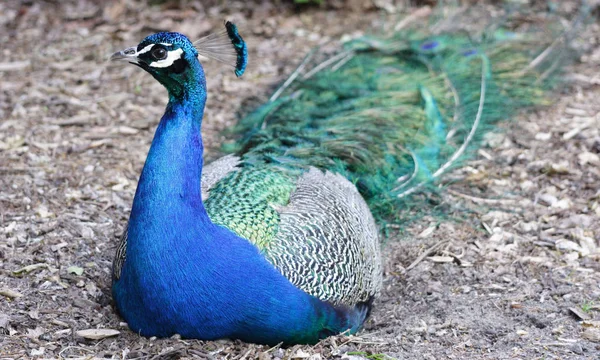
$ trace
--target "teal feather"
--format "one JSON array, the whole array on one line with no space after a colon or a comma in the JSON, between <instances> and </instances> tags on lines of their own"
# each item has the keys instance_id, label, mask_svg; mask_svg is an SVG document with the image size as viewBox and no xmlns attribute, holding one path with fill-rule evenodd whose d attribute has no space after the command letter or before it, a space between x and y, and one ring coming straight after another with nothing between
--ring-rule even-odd
<instances>
[{"instance_id":1,"label":"teal feather","mask_svg":"<svg viewBox=\"0 0 600 360\"><path fill-rule=\"evenodd\" d=\"M312 75L309 65L305 71L310 77L300 75L278 97L245 116L231 133L235 140L223 148L238 153L246 162L285 164L291 168L304 168L314 166L343 174L358 187L377 219L403 221L402 212L396 211L406 205L405 191L413 186L428 188L440 175L440 169L463 144L478 117L477 127L466 149L476 148L483 133L500 120L509 118L519 109L548 103L548 91L557 80L556 76L540 77L554 63L528 69L531 61L551 44L556 31L536 32L535 36L501 28L482 33L479 43L460 31L434 35L422 29L410 29L383 37L370 36L350 41L343 46L341 61ZM465 151L441 172L455 167L467 159L471 151ZM411 175L411 183L400 187L398 181ZM450 130L454 133L451 139L445 140ZM480 101L483 109L478 116ZM559 55L563 49L553 49ZM483 82L485 97L481 96Z\"/></svg>"}]
</instances>

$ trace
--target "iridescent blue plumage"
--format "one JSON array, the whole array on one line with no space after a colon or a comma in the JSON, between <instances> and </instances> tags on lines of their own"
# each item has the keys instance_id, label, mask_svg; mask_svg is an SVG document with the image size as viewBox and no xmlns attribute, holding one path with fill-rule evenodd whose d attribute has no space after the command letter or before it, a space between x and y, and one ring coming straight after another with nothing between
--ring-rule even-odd
<instances>
[{"instance_id":1,"label":"iridescent blue plumage","mask_svg":"<svg viewBox=\"0 0 600 360\"><path fill-rule=\"evenodd\" d=\"M112 58L124 58L137 64L151 74L168 89L169 103L159 124L140 178L129 220L123 249L116 259L112 291L117 308L132 330L143 335L164 337L179 334L187 338L214 339L226 337L261 343L313 343L326 336L348 330L356 332L367 315L369 303L352 306L334 306L306 293L294 285L276 269L254 245L228 229L212 222L202 201L201 184L203 147L200 130L207 95L205 77L194 47L183 35L176 33L158 33L143 40L136 49L136 54L126 51L115 54Z\"/></svg>"}]
</instances>

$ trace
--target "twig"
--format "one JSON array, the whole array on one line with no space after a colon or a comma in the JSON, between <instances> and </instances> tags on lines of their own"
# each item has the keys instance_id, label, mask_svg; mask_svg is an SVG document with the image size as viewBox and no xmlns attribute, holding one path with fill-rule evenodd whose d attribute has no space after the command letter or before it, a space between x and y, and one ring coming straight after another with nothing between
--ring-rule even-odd
<instances>
[{"instance_id":1,"label":"twig","mask_svg":"<svg viewBox=\"0 0 600 360\"><path fill-rule=\"evenodd\" d=\"M551 45L549 46L540 54L525 67L522 71L522 73L525 73L531 69L535 67L545 60L545 59L559 43L563 41L563 38L565 34L564 32L563 34L553 41Z\"/></svg>"},{"instance_id":2,"label":"twig","mask_svg":"<svg viewBox=\"0 0 600 360\"><path fill-rule=\"evenodd\" d=\"M429 255L435 251L442 246L447 244L448 242L449 244L449 240L444 240L437 243L428 249L416 258L406 269L406 271L409 271L419 264L421 262Z\"/></svg>"},{"instance_id":3,"label":"twig","mask_svg":"<svg viewBox=\"0 0 600 360\"><path fill-rule=\"evenodd\" d=\"M23 70L30 66L32 61L28 60L24 60L26 61L5 62L0 63L0 72L19 71Z\"/></svg>"},{"instance_id":4,"label":"twig","mask_svg":"<svg viewBox=\"0 0 600 360\"><path fill-rule=\"evenodd\" d=\"M84 351L89 353L93 353L94 352L93 350L78 346L67 346L59 352L59 358L64 358L63 353L67 351L68 350L75 349Z\"/></svg>"},{"instance_id":5,"label":"twig","mask_svg":"<svg viewBox=\"0 0 600 360\"><path fill-rule=\"evenodd\" d=\"M400 31L411 23L420 18L425 17L430 15L432 11L431 7L427 6L425 6L415 11L411 14L403 19L399 22L398 22L394 28L394 31Z\"/></svg>"},{"instance_id":6,"label":"twig","mask_svg":"<svg viewBox=\"0 0 600 360\"><path fill-rule=\"evenodd\" d=\"M252 345L250 345L249 349L238 359L241 360L245 360L250 353L251 352L254 350L254 346Z\"/></svg>"},{"instance_id":7,"label":"twig","mask_svg":"<svg viewBox=\"0 0 600 360\"><path fill-rule=\"evenodd\" d=\"M464 194L448 188L447 192L451 194L471 201L475 203L481 204L481 203L485 204L496 205L500 204L501 205L512 205L516 204L516 200L510 199L491 199L476 197L469 195Z\"/></svg>"}]
</instances>

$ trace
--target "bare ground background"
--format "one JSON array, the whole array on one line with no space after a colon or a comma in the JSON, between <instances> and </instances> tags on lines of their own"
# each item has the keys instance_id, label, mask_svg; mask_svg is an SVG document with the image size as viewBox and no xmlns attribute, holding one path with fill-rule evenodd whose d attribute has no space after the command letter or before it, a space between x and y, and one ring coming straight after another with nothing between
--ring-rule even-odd
<instances>
[{"instance_id":1,"label":"bare ground background","mask_svg":"<svg viewBox=\"0 0 600 360\"><path fill-rule=\"evenodd\" d=\"M594 22L582 37L589 51L580 62L568 69L569 86L558 90L553 107L526 112L487 137L487 143L472 162L452 174L454 181L439 200L464 221L443 221L428 217L409 225L401 239L389 239L384 248L386 260L384 290L364 331L357 337L333 337L313 347L272 348L229 341L208 342L176 339L145 339L130 332L115 314L110 299L109 269L117 239L126 221L136 184L154 130L166 103L165 91L148 75L134 66L115 66L105 61L111 52L136 44L151 31L176 30L195 38L221 26L224 18L237 22L250 45L251 66L242 81L235 79L230 69L213 62L205 63L210 93L203 129L210 155L215 156L221 129L232 125L242 104L261 102L315 44L381 26L394 19L392 2L333 2L333 6L298 9L289 3L172 1L158 6L131 0L102 2L84 1L0 1L0 237L0 358L94 358L167 359L171 358L260 359L398 358L419 359L600 359L600 75L599 27ZM95 328L117 330L117 335L96 340L79 331ZM554 2L569 13L572 2Z\"/></svg>"}]
</instances>

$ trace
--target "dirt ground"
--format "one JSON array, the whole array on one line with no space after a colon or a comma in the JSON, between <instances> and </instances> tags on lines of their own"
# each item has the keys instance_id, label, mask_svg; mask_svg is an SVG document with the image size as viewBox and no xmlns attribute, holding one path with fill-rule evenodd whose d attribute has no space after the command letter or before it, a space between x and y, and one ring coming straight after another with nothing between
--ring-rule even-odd
<instances>
[{"instance_id":1,"label":"dirt ground","mask_svg":"<svg viewBox=\"0 0 600 360\"><path fill-rule=\"evenodd\" d=\"M554 106L524 113L489 136L475 159L451 175L452 182L438 199L457 215L458 221L426 217L409 225L401 237L388 239L383 249L386 260L383 292L364 331L355 337L335 336L317 345L274 348L228 341L207 342L176 339L147 339L130 332L111 307L109 269L117 241L128 216L139 173L166 100L166 92L150 76L134 66L116 66L105 61L110 53L138 43L147 34L161 30L181 31L193 39L221 26L225 18L237 22L249 43L251 66L242 80L235 79L230 68L214 62L205 62L210 95L202 131L210 156L216 156L220 130L232 125L241 106L263 101L314 45L365 29L375 29L399 16L388 12L395 10L410 11L387 1L336 3L328 7L296 7L286 2L229 2L171 1L155 7L135 0L105 1L0 1L0 247L0 358L89 358L170 359L181 358L258 359L600 359L600 68L599 25L591 24L583 37L588 51L568 72L569 85L557 92ZM104 329L100 340L91 339L87 329Z\"/></svg>"}]
</instances>

